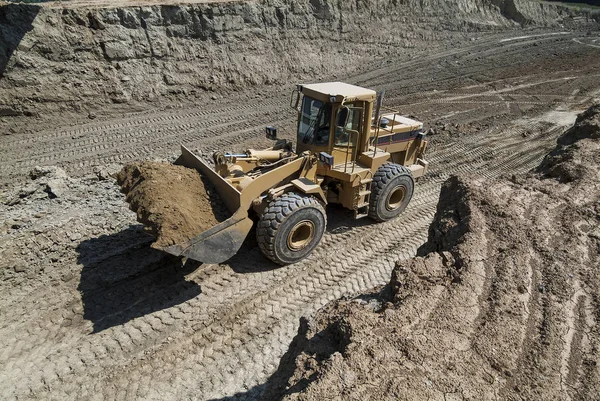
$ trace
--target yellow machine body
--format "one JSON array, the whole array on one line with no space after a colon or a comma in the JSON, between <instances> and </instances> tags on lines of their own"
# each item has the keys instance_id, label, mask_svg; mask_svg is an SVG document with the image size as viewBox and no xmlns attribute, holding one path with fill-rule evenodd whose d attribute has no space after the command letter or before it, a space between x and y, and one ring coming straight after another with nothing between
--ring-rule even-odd
<instances>
[{"instance_id":1,"label":"yellow machine body","mask_svg":"<svg viewBox=\"0 0 600 401\"><path fill-rule=\"evenodd\" d=\"M287 193L297 193L316 198L321 204L338 203L353 211L356 218L365 216L370 203L371 185L374 175L383 164L392 162L409 169L414 179L427 173L428 164L423 157L427 144L422 123L393 112L380 113L381 102L375 91L339 82L299 85L292 95L292 105L298 112L296 148L286 141L278 141L273 148L262 150L251 150L238 154L215 153L213 167L183 146L181 155L175 163L197 170L211 181L232 214L230 218L184 243L162 249L167 252L205 262L218 263L227 260L237 252L254 224L273 201Z\"/></svg>"}]
</instances>

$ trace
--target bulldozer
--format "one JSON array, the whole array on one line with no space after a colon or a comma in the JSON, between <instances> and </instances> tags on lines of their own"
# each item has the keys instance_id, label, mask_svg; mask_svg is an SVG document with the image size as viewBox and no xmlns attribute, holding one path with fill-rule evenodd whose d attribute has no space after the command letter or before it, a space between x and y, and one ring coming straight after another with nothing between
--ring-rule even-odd
<instances>
[{"instance_id":1,"label":"bulldozer","mask_svg":"<svg viewBox=\"0 0 600 401\"><path fill-rule=\"evenodd\" d=\"M415 180L427 173L428 163L424 158L427 143L422 123L382 107L383 93L342 82L297 85L291 95L290 106L297 111L296 147L290 141L277 139L277 130L273 127L266 127L266 136L276 141L273 147L263 150L249 150L239 153L215 153L213 167L183 145L176 164L197 170L213 184L221 199L231 213L231 217L183 243L161 248L166 252L206 263L222 263L236 254L255 224L258 247L265 256L276 263L283 265L295 263L308 256L319 244L326 230L327 218L325 207L329 203L338 204L352 211L355 219L367 217L377 222L384 222L395 218L405 210L413 195Z\"/></svg>"}]
</instances>

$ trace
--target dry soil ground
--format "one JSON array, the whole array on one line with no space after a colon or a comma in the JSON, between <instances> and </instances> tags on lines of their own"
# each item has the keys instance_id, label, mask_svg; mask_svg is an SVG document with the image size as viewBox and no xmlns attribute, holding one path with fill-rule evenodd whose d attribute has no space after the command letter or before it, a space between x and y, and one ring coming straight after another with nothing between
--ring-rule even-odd
<instances>
[{"instance_id":1,"label":"dry soil ground","mask_svg":"<svg viewBox=\"0 0 600 401\"><path fill-rule=\"evenodd\" d=\"M600 108L600 103L579 116L576 125L560 137L557 146L533 172L491 179L455 175L443 184L435 218L429 229L428 241L418 251L418 257L399 262L393 272L390 284L378 294L372 291L355 299L336 301L320 311L314 320L303 325L275 375L271 378L267 392L273 399L281 397L281 383L285 384L286 400L499 400L596 400L600 392L600 333L599 329L600 293Z\"/></svg>"},{"instance_id":2,"label":"dry soil ground","mask_svg":"<svg viewBox=\"0 0 600 401\"><path fill-rule=\"evenodd\" d=\"M401 218L382 224L351 220L351 214L330 206L328 230L320 247L307 260L284 268L268 263L251 238L238 255L222 265L181 265L180 261L149 248L151 239L144 233L107 172L130 160L151 158L174 159L180 142L209 155L216 150L234 150L270 145L262 136L264 124L276 125L284 138L293 139L294 113L288 109L288 88L262 88L256 96L250 92L187 108L148 112L72 125L70 121L34 133L2 136L0 151L0 181L5 184L0 212L6 217L0 232L0 361L0 399L24 399L145 399L168 400L199 399L260 399L265 385L297 331L300 317L309 316L331 300L386 283L397 260L411 257L427 238L427 229L434 215L442 183L452 174L460 173L484 179L530 170L555 144L557 136L600 95L600 47L597 37L580 33L541 32L524 35L476 35L469 44L404 62L391 60L373 65L369 73L344 78L350 82L386 91L386 104L427 122L435 130L428 155L432 173L419 181L412 203ZM30 177L27 173L39 165L59 165L62 169L36 169Z\"/></svg>"}]
</instances>

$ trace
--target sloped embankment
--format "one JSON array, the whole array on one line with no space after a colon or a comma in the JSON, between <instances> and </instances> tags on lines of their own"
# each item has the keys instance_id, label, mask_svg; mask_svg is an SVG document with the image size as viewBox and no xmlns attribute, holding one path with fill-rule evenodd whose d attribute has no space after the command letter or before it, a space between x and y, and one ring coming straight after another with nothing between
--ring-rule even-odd
<instances>
[{"instance_id":1,"label":"sloped embankment","mask_svg":"<svg viewBox=\"0 0 600 401\"><path fill-rule=\"evenodd\" d=\"M534 173L489 182L452 176L443 186L436 216L430 228L428 242L420 249L418 258L397 263L389 286L379 294L352 300L342 300L329 305L309 324L304 324L270 384L270 397L288 400L363 400L486 399L529 400L558 399L592 400L600 394L600 238L600 105L596 105L578 117L576 124L559 138L557 148L548 155Z\"/></svg>"},{"instance_id":2,"label":"sloped embankment","mask_svg":"<svg viewBox=\"0 0 600 401\"><path fill-rule=\"evenodd\" d=\"M282 0L272 1L260 0L181 4L143 5L151 2L122 3L106 1L103 7L64 4L36 5L11 4L0 6L0 116L45 113L59 110L88 111L96 112L99 106L116 104L119 111L126 110L126 104L205 98L219 92L264 84L287 84L304 80L312 81L328 74L355 73L375 58L402 60L418 51L455 45L457 41L472 38L472 31L488 31L520 26L555 26L572 23L571 10L528 0L483 0L385 1Z\"/></svg>"}]
</instances>

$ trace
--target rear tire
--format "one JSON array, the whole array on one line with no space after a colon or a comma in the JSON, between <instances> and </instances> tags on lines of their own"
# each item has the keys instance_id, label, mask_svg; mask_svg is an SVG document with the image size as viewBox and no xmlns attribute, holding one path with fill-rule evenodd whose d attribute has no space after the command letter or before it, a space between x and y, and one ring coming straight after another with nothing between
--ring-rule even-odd
<instances>
[{"instance_id":1,"label":"rear tire","mask_svg":"<svg viewBox=\"0 0 600 401\"><path fill-rule=\"evenodd\" d=\"M294 193L287 193L276 199L267 206L259 220L257 227L257 240L259 247L264 255L276 263L283 265L297 262L309 255L319 244L325 231L326 225L326 216L325 209L317 199L311 196L307 196Z\"/></svg>"},{"instance_id":2,"label":"rear tire","mask_svg":"<svg viewBox=\"0 0 600 401\"><path fill-rule=\"evenodd\" d=\"M411 171L406 167L393 163L387 163L379 167L374 176L371 191L372 191L369 206L369 217L376 221L381 222L387 221L396 217L405 210L412 197L414 190L414 181Z\"/></svg>"}]
</instances>

